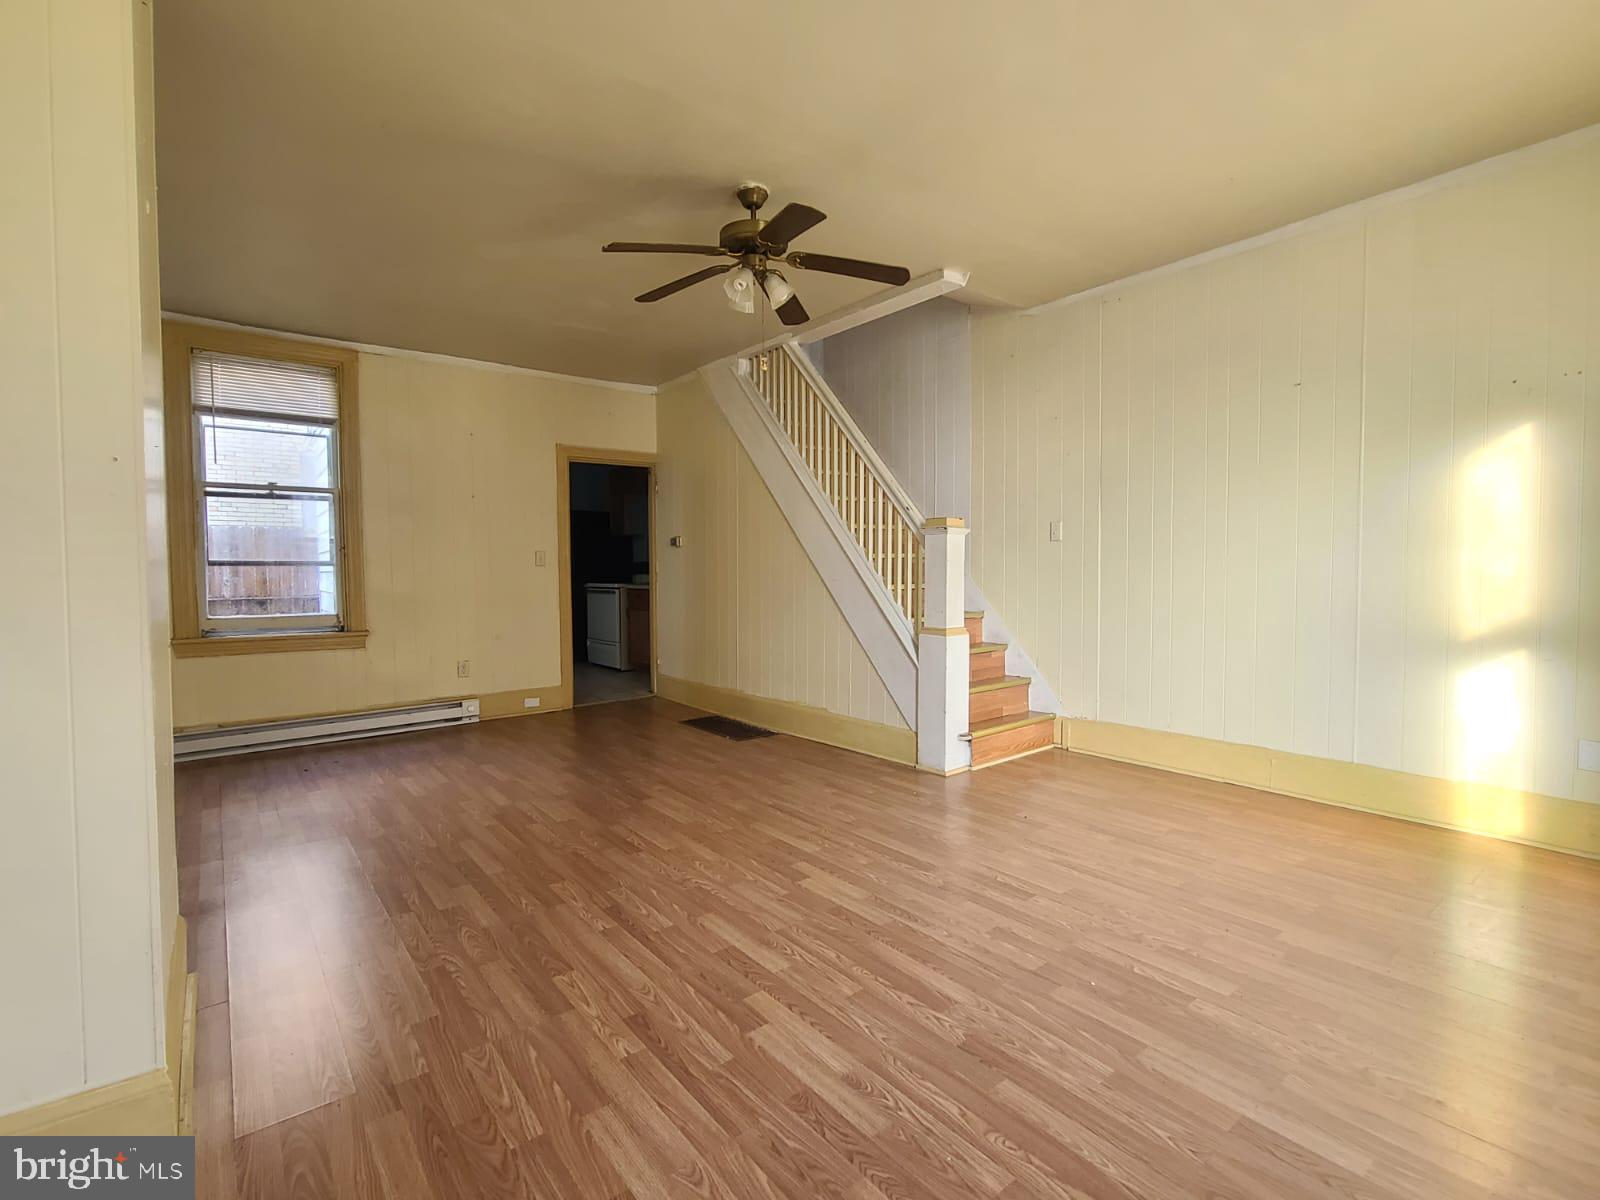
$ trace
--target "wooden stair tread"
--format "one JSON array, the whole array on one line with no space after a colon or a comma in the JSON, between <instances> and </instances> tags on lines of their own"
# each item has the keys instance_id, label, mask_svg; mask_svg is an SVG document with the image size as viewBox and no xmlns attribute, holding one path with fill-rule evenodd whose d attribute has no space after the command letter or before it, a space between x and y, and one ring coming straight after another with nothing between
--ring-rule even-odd
<instances>
[{"instance_id":1,"label":"wooden stair tread","mask_svg":"<svg viewBox=\"0 0 1600 1200\"><path fill-rule=\"evenodd\" d=\"M1025 714L1000 717L972 723L969 729L968 738L975 740L1032 725L1055 721L1054 714L1046 712L1031 711Z\"/></svg>"},{"instance_id":2,"label":"wooden stair tread","mask_svg":"<svg viewBox=\"0 0 1600 1200\"><path fill-rule=\"evenodd\" d=\"M989 642L972 642L969 647L969 653L974 654L991 652L1006 649L1007 643Z\"/></svg>"},{"instance_id":3,"label":"wooden stair tread","mask_svg":"<svg viewBox=\"0 0 1600 1200\"><path fill-rule=\"evenodd\" d=\"M969 684L969 692L974 693L986 692L1019 685L1031 684L1031 678L1024 676L1003 675L995 679L981 680Z\"/></svg>"}]
</instances>

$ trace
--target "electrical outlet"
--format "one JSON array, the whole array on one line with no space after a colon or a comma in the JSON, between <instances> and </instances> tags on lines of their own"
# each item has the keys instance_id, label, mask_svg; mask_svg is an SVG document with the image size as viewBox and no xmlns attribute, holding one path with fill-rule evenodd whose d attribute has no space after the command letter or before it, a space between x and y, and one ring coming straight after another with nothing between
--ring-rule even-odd
<instances>
[{"instance_id":1,"label":"electrical outlet","mask_svg":"<svg viewBox=\"0 0 1600 1200\"><path fill-rule=\"evenodd\" d=\"M539 708L542 700L538 697L525 697L523 700L523 707L526 709Z\"/></svg>"},{"instance_id":2,"label":"electrical outlet","mask_svg":"<svg viewBox=\"0 0 1600 1200\"><path fill-rule=\"evenodd\" d=\"M546 551L542 550L536 550L534 556L534 563L536 567L542 567L546 565Z\"/></svg>"},{"instance_id":3,"label":"electrical outlet","mask_svg":"<svg viewBox=\"0 0 1600 1200\"><path fill-rule=\"evenodd\" d=\"M1050 542L1061 542L1063 539L1063 522L1058 520L1049 522L1048 530L1048 534Z\"/></svg>"},{"instance_id":4,"label":"electrical outlet","mask_svg":"<svg viewBox=\"0 0 1600 1200\"><path fill-rule=\"evenodd\" d=\"M457 676L461 678L467 678L470 674L470 664L469 660L458 660L456 666Z\"/></svg>"}]
</instances>

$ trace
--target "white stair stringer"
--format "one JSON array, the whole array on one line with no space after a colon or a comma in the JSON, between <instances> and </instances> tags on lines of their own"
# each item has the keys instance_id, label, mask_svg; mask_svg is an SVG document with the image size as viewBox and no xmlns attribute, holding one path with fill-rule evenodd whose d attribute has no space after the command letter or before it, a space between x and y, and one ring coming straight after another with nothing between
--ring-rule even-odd
<instances>
[{"instance_id":1,"label":"white stair stringer","mask_svg":"<svg viewBox=\"0 0 1600 1200\"><path fill-rule=\"evenodd\" d=\"M700 369L701 378L806 552L881 679L896 708L911 729L917 728L917 655L915 631L905 613L898 607L764 400L741 371L740 363L721 362Z\"/></svg>"}]
</instances>

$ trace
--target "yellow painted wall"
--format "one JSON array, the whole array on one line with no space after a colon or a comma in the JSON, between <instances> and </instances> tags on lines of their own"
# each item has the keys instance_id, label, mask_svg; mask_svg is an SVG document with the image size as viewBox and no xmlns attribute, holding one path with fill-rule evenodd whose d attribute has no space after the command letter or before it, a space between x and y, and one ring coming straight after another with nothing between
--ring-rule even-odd
<instances>
[{"instance_id":1,"label":"yellow painted wall","mask_svg":"<svg viewBox=\"0 0 1600 1200\"><path fill-rule=\"evenodd\" d=\"M906 727L878 675L737 438L697 376L663 389L657 396L660 492L657 503L657 559L661 676L765 698L779 700L902 730ZM685 539L680 549L665 544L675 534Z\"/></svg>"},{"instance_id":2,"label":"yellow painted wall","mask_svg":"<svg viewBox=\"0 0 1600 1200\"><path fill-rule=\"evenodd\" d=\"M150 10L147 0L14 0L0 7L0 339L6 435L0 442L0 505L7 586L0 601L0 904L4 960L0 973L0 1114L160 1070L165 1061L167 975L176 911L159 399L160 377L151 111Z\"/></svg>"},{"instance_id":3,"label":"yellow painted wall","mask_svg":"<svg viewBox=\"0 0 1600 1200\"><path fill-rule=\"evenodd\" d=\"M972 573L1047 675L1070 716L1558 798L1600 801L1600 774L1576 769L1578 738L1600 739L1600 137L1593 132L1523 153L1493 170L1367 208L1245 252L1215 258L1031 313L974 315Z\"/></svg>"},{"instance_id":4,"label":"yellow painted wall","mask_svg":"<svg viewBox=\"0 0 1600 1200\"><path fill-rule=\"evenodd\" d=\"M173 664L175 723L187 727L391 706L445 696L553 688L560 680L555 453L558 443L647 452L656 449L654 396L500 369L364 352L360 357L360 423L367 606L371 635L364 649L180 659ZM471 663L469 678L457 678L456 663L463 658ZM542 549L546 566L534 565Z\"/></svg>"}]
</instances>

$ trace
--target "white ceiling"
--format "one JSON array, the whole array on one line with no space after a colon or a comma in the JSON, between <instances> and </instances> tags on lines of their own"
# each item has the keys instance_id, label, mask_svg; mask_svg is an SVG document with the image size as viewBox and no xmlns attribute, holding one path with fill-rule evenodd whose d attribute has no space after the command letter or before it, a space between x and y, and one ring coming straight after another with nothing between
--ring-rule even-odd
<instances>
[{"instance_id":1,"label":"white ceiling","mask_svg":"<svg viewBox=\"0 0 1600 1200\"><path fill-rule=\"evenodd\" d=\"M708 259L600 255L606 240L714 241L718 226L741 215L728 193L746 177L769 184L775 208L797 199L830 213L797 247L900 263L917 273L947 265L971 271L968 300L1036 304L1600 120L1600 4L1593 0L992 0L605 1L440 0L158 0L156 20L163 306L189 314L610 379L656 383L756 340L756 319L730 312L714 282L648 306L631 296L708 263ZM876 285L796 272L792 277L813 316L871 294Z\"/></svg>"}]
</instances>

